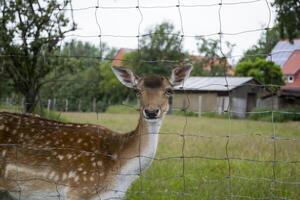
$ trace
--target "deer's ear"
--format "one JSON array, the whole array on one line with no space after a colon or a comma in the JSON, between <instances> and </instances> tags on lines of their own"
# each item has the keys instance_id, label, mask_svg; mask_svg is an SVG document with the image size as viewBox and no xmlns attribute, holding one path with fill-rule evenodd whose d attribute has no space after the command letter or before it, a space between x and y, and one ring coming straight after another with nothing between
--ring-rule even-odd
<instances>
[{"instance_id":1,"label":"deer's ear","mask_svg":"<svg viewBox=\"0 0 300 200\"><path fill-rule=\"evenodd\" d=\"M171 79L170 77L170 82L172 85L173 86L177 86L183 83L189 76L191 71L192 71L193 67L192 65L186 65L182 67L176 67L176 68L172 70Z\"/></svg>"},{"instance_id":2,"label":"deer's ear","mask_svg":"<svg viewBox=\"0 0 300 200\"><path fill-rule=\"evenodd\" d=\"M127 87L132 88L136 87L139 79L130 69L127 69L123 67L120 67L112 66L112 69L114 73L120 82Z\"/></svg>"}]
</instances>

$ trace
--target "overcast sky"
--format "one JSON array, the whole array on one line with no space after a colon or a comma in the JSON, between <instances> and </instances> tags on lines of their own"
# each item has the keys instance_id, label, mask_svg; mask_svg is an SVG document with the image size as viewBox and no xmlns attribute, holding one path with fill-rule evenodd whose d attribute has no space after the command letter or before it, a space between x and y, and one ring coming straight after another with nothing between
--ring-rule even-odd
<instances>
[{"instance_id":1,"label":"overcast sky","mask_svg":"<svg viewBox=\"0 0 300 200\"><path fill-rule=\"evenodd\" d=\"M181 31L181 23L179 11L176 5L181 4L180 8L184 35L188 36L201 35L212 35L205 38L219 38L217 34L220 30L219 16L220 0L138 0L73 0L74 15L74 19L78 26L78 30L72 33L77 35L66 39L73 38L91 42L98 45L100 40L96 35L103 34L102 41L113 47L119 48L123 47L132 49L137 48L137 36L139 29L141 34L149 28L164 21L168 21L174 24L177 30ZM223 41L228 41L236 45L233 54L237 59L246 49L255 44L262 32L263 31L252 31L267 26L269 21L272 27L275 15L274 9L271 7L271 19L268 14L270 14L266 0L223 0L223 4L220 11L221 17L221 29L224 34ZM184 42L184 49L194 54L197 54L195 37L185 37ZM139 4L141 13L135 7ZM112 36L132 36L134 37L114 37ZM98 2L100 7L96 9ZM246 32L239 34L234 33ZM242 4L234 4L240 2Z\"/></svg>"}]
</instances>

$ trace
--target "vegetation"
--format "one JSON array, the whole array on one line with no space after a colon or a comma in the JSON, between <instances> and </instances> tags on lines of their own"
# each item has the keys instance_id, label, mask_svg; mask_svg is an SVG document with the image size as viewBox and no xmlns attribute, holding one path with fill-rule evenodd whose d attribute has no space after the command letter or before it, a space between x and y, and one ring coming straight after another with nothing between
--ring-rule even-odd
<instances>
[{"instance_id":1,"label":"vegetation","mask_svg":"<svg viewBox=\"0 0 300 200\"><path fill-rule=\"evenodd\" d=\"M226 41L225 44L227 52L223 56L221 52L220 42L219 40L207 39L200 37L202 38L197 38L197 42L198 52L201 56L199 60L194 61L194 70L192 71L192 75L197 76L201 75L208 76L222 76L227 73L226 72L228 65L229 65L227 59L224 57L231 57L231 55L235 45L230 43ZM205 67L209 67L211 69L205 71L204 69Z\"/></svg>"},{"instance_id":2,"label":"vegetation","mask_svg":"<svg viewBox=\"0 0 300 200\"><path fill-rule=\"evenodd\" d=\"M139 50L129 53L125 56L123 64L125 66L133 68L137 75L150 74L154 74L169 75L173 66L179 64L183 62L186 56L182 49L183 39L180 35L180 32L175 30L174 25L164 22L148 30L148 34L140 39L140 43ZM145 61L154 61L152 62L143 62Z\"/></svg>"},{"instance_id":3,"label":"vegetation","mask_svg":"<svg viewBox=\"0 0 300 200\"><path fill-rule=\"evenodd\" d=\"M297 184L290 183L297 183L300 177L300 171L297 163L288 163L299 160L300 154L299 136L300 130L299 123L295 122L278 123L262 122L247 120L224 119L188 117L187 122L184 116L167 116L163 124L156 158L150 168L141 178L134 183L127 195L127 199L154 199L158 200L177 199L182 199L182 194L184 190L183 181L184 176L186 192L185 199L191 200L216 199L227 199L230 194L228 188L231 180L231 195L255 198L274 198L278 197L290 199L298 199L300 192ZM69 121L98 123L120 132L132 130L137 124L138 114L100 114L97 120L96 113L62 113ZM268 162L274 160L274 149L272 137L274 133L278 138L290 138L296 140L276 140L276 158L279 162ZM227 148L229 158L237 158L230 160L231 174L231 179L228 179L228 164L226 158L227 135L230 135ZM183 161L180 157L182 152L183 139L179 134L186 133L185 142L184 152L185 158L185 168L183 176ZM276 181L273 183L273 168L275 171ZM250 160L268 161L266 162L251 162Z\"/></svg>"},{"instance_id":4,"label":"vegetation","mask_svg":"<svg viewBox=\"0 0 300 200\"><path fill-rule=\"evenodd\" d=\"M278 110L274 110L272 115L272 109L270 108L264 108L256 109L250 114L249 119L251 119L261 121L269 121L269 122L273 120L275 122L297 121L300 121L300 106L291 107L283 109Z\"/></svg>"},{"instance_id":5,"label":"vegetation","mask_svg":"<svg viewBox=\"0 0 300 200\"><path fill-rule=\"evenodd\" d=\"M248 60L254 61L258 58L265 59L272 50L276 44L280 41L280 36L278 28L279 27L275 25L275 27L266 31L267 32L263 32L257 43L248 49L243 55L239 62L242 62Z\"/></svg>"},{"instance_id":6,"label":"vegetation","mask_svg":"<svg viewBox=\"0 0 300 200\"><path fill-rule=\"evenodd\" d=\"M41 88L47 81L45 79L54 69L56 59L52 60L49 56L53 54L57 49L57 45L61 38L68 32L74 30L76 26L73 22L69 28L70 22L64 15L63 9L69 5L70 1L64 1L61 3L56 0L31 1L11 0L0 2L1 11L0 16L1 29L0 30L0 52L5 55L3 62L1 67L13 83L14 89L25 97L25 108L26 112L33 112L38 100L38 95ZM57 8L61 8L60 12L57 13Z\"/></svg>"},{"instance_id":7,"label":"vegetation","mask_svg":"<svg viewBox=\"0 0 300 200\"><path fill-rule=\"evenodd\" d=\"M271 84L279 86L284 84L283 75L279 66L270 61L266 61L265 59L256 58L254 61L248 60L241 62L236 66L236 71L235 71L237 76L249 76L253 77L258 81L263 84Z\"/></svg>"},{"instance_id":8,"label":"vegetation","mask_svg":"<svg viewBox=\"0 0 300 200\"><path fill-rule=\"evenodd\" d=\"M281 38L287 38L291 41L296 38L300 36L300 6L299 1L295 0L275 0L273 4L273 5L276 9L277 13L277 18L276 18L278 25Z\"/></svg>"}]
</instances>

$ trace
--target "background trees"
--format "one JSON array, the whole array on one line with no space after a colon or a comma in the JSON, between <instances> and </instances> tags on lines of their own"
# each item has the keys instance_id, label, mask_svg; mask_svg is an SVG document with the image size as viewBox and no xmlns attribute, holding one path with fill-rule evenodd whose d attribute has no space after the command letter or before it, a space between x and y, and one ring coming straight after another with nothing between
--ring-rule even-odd
<instances>
[{"instance_id":1,"label":"background trees","mask_svg":"<svg viewBox=\"0 0 300 200\"><path fill-rule=\"evenodd\" d=\"M283 75L279 66L270 61L266 61L266 60L261 58L257 58L253 61L254 60L248 60L240 62L236 67L236 71L235 71L237 76L249 76L253 77L257 80L263 84L283 85L284 81L283 79Z\"/></svg>"},{"instance_id":2,"label":"background trees","mask_svg":"<svg viewBox=\"0 0 300 200\"><path fill-rule=\"evenodd\" d=\"M156 74L169 75L171 69L174 65L178 65L178 63L183 62L186 55L183 51L182 46L183 42L179 31L176 31L173 25L167 22L162 23L157 25L153 28L148 30L148 35L143 36L140 41L140 49L127 54L124 59L124 65L133 68L138 75L145 74ZM145 61L154 61L152 62L143 62Z\"/></svg>"},{"instance_id":3,"label":"background trees","mask_svg":"<svg viewBox=\"0 0 300 200\"><path fill-rule=\"evenodd\" d=\"M30 1L16 0L2 1L0 3L1 12L0 15L0 22L1 26L0 33L0 43L1 51L5 56L2 64L2 68L7 75L12 80L15 90L20 93L25 97L25 111L29 113L33 111L38 101L38 95L42 85L48 80L45 80L46 76L55 69L54 65L57 64L55 59L51 59L50 57L58 47L56 46L65 33L74 30L76 26L74 22L70 24L64 13L61 9L65 8L69 5L69 1L64 1L61 3L55 0L45 0L41 1L37 0Z\"/></svg>"},{"instance_id":4,"label":"background trees","mask_svg":"<svg viewBox=\"0 0 300 200\"><path fill-rule=\"evenodd\" d=\"M198 52L200 56L199 59L197 59L193 62L194 68L192 72L192 75L197 76L201 75L212 76L223 76L225 72L226 74L227 72L228 62L226 58L223 58L223 55L221 55L220 46L220 41L218 40L201 38L197 38L197 42ZM225 42L226 50L227 51L225 56L229 58L231 57L232 52L235 45L228 42ZM208 66L210 70L205 70Z\"/></svg>"},{"instance_id":5,"label":"background trees","mask_svg":"<svg viewBox=\"0 0 300 200\"><path fill-rule=\"evenodd\" d=\"M273 4L273 5L276 9L277 13L277 18L276 18L278 25L281 38L287 38L291 41L293 41L291 40L300 36L300 2L297 0L275 0Z\"/></svg>"}]
</instances>

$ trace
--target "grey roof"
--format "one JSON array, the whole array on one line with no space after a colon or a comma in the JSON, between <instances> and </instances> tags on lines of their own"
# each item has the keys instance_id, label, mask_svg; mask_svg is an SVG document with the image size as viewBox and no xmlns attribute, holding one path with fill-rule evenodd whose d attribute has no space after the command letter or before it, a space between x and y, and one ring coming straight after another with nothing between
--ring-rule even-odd
<instances>
[{"instance_id":1,"label":"grey roof","mask_svg":"<svg viewBox=\"0 0 300 200\"><path fill-rule=\"evenodd\" d=\"M185 84L177 86L173 89L176 90L184 90L205 91L226 91L231 90L244 84L254 79L252 78L254 77L227 77L225 80L225 77L190 77L183 83ZM228 82L228 87L226 86L227 84Z\"/></svg>"},{"instance_id":2,"label":"grey roof","mask_svg":"<svg viewBox=\"0 0 300 200\"><path fill-rule=\"evenodd\" d=\"M294 50L296 50L300 49L300 39L295 39L293 44L292 44L287 40L279 41L272 50L271 55L273 56L269 56L268 55L267 60L270 60L279 65L281 66L279 67L283 67L283 66L286 62Z\"/></svg>"}]
</instances>

